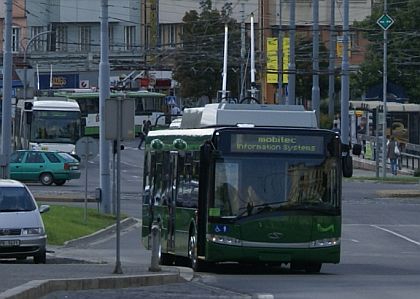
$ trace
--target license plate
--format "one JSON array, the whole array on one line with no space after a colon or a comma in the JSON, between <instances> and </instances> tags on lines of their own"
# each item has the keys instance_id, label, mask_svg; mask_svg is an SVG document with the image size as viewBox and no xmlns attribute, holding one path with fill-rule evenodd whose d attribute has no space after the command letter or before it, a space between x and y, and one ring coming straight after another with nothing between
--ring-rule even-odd
<instances>
[{"instance_id":1,"label":"license plate","mask_svg":"<svg viewBox=\"0 0 420 299\"><path fill-rule=\"evenodd\" d=\"M8 247L19 246L20 244L20 240L0 240L0 247Z\"/></svg>"},{"instance_id":2,"label":"license plate","mask_svg":"<svg viewBox=\"0 0 420 299\"><path fill-rule=\"evenodd\" d=\"M71 166L70 169L73 170L77 170L80 168L77 166Z\"/></svg>"}]
</instances>

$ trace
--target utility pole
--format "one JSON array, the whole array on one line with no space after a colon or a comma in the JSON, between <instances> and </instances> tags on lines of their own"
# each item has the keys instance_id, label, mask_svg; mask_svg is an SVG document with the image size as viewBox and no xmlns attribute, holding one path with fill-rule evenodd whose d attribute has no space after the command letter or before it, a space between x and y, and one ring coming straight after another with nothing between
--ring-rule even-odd
<instances>
[{"instance_id":1,"label":"utility pole","mask_svg":"<svg viewBox=\"0 0 420 299\"><path fill-rule=\"evenodd\" d=\"M341 88L341 140L344 145L349 146L349 60L348 55L349 33L349 0L343 0L343 42L342 65Z\"/></svg>"},{"instance_id":2,"label":"utility pole","mask_svg":"<svg viewBox=\"0 0 420 299\"><path fill-rule=\"evenodd\" d=\"M319 77L319 0L313 0L313 59L313 73L312 80L313 78L312 91L312 108L315 112L317 117L318 127L320 123L320 100Z\"/></svg>"},{"instance_id":3,"label":"utility pole","mask_svg":"<svg viewBox=\"0 0 420 299\"><path fill-rule=\"evenodd\" d=\"M251 71L250 75L251 79L251 96L255 98L257 96L257 92L255 78L256 71L255 66L255 52L254 47L255 49L254 30L254 16L252 12L251 17L251 63Z\"/></svg>"},{"instance_id":4,"label":"utility pole","mask_svg":"<svg viewBox=\"0 0 420 299\"><path fill-rule=\"evenodd\" d=\"M2 178L9 178L10 174L9 166L11 149L11 108L12 86L12 51L11 42L12 20L13 16L12 14L13 0L6 0L6 9L4 29L4 35L3 72L3 92L2 109L1 148L0 165Z\"/></svg>"},{"instance_id":5,"label":"utility pole","mask_svg":"<svg viewBox=\"0 0 420 299\"><path fill-rule=\"evenodd\" d=\"M291 0L290 3L289 31L289 38L290 42L289 51L289 58L288 73L289 71L288 89L287 104L294 105L296 104L295 92L296 78L295 50L295 43L296 25L295 21L296 7L296 0Z\"/></svg>"},{"instance_id":6,"label":"utility pole","mask_svg":"<svg viewBox=\"0 0 420 299\"><path fill-rule=\"evenodd\" d=\"M245 71L244 65L245 59L246 50L245 41L245 8L244 10L245 5L243 2L241 5L241 12L242 16L241 25L241 50L240 79L240 96L239 101L243 99L245 97L244 90Z\"/></svg>"},{"instance_id":7,"label":"utility pole","mask_svg":"<svg viewBox=\"0 0 420 299\"><path fill-rule=\"evenodd\" d=\"M282 21L282 0L279 0L278 4L279 6L278 10L279 8L278 15L279 13L279 18L278 45L278 104L283 104L283 97L282 99L283 92L282 87L283 89L283 70L282 72L283 64L283 42Z\"/></svg>"},{"instance_id":8,"label":"utility pole","mask_svg":"<svg viewBox=\"0 0 420 299\"><path fill-rule=\"evenodd\" d=\"M110 142L105 139L105 102L108 97L109 99L110 91L110 81L109 48L108 25L108 0L102 0L101 15L100 27L101 29L101 55L99 69L99 88L100 94L99 105L100 127L100 134L99 138L100 146L100 176L101 200L101 212L111 214L111 194L110 163Z\"/></svg>"},{"instance_id":9,"label":"utility pole","mask_svg":"<svg viewBox=\"0 0 420 299\"><path fill-rule=\"evenodd\" d=\"M334 119L335 97L335 53L336 49L335 46L336 42L335 23L335 0L330 0L330 25L329 40L329 68L328 66L329 74L329 87L328 96L329 100L328 105L328 114L330 119L332 120Z\"/></svg>"}]
</instances>

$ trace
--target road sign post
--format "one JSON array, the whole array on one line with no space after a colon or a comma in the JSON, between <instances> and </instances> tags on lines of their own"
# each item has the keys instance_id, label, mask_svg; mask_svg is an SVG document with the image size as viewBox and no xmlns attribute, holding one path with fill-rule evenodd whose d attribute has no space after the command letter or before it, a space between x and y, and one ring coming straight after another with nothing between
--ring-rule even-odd
<instances>
[{"instance_id":1,"label":"road sign post","mask_svg":"<svg viewBox=\"0 0 420 299\"><path fill-rule=\"evenodd\" d=\"M387 31L395 21L387 14L387 0L384 0L384 12L382 16L377 20L377 24L383 29L383 85L383 114L384 122L383 126L382 147L382 163L383 177L386 178L386 162L387 158L386 152L387 148L386 141L387 143L386 137L386 133L387 125L386 121L387 113L387 42L388 38L387 35Z\"/></svg>"},{"instance_id":2,"label":"road sign post","mask_svg":"<svg viewBox=\"0 0 420 299\"><path fill-rule=\"evenodd\" d=\"M113 140L117 148L117 160L116 205L116 264L113 274L122 274L122 271L120 257L120 186L121 174L120 166L121 140L134 139L135 135L134 115L135 107L135 103L133 99L128 99L121 97L116 99L107 99L105 102L105 116L107 120L105 131L105 135L106 139Z\"/></svg>"},{"instance_id":3,"label":"road sign post","mask_svg":"<svg viewBox=\"0 0 420 299\"><path fill-rule=\"evenodd\" d=\"M85 204L84 221L87 222L87 197L88 175L88 160L96 157L98 153L98 144L96 140L94 138L90 137L81 137L76 143L76 154L81 157L81 159L85 161L85 198L84 202Z\"/></svg>"}]
</instances>

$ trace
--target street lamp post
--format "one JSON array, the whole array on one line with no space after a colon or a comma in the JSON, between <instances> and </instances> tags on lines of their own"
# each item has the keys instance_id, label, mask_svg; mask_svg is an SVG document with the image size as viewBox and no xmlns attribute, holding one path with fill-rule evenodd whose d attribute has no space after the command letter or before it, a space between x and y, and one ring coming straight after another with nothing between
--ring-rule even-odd
<instances>
[{"instance_id":1,"label":"street lamp post","mask_svg":"<svg viewBox=\"0 0 420 299\"><path fill-rule=\"evenodd\" d=\"M50 31L43 31L45 32L41 32L35 35L27 42L25 46L23 46L24 50L24 55L23 59L24 65L24 99L28 98L27 97L27 51L32 42L37 38L42 35L47 34L52 32Z\"/></svg>"}]
</instances>

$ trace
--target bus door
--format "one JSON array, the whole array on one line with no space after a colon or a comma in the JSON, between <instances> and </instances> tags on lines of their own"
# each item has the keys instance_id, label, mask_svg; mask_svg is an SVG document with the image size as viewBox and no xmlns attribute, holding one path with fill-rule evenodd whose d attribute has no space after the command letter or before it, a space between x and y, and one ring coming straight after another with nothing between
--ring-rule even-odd
<instances>
[{"instance_id":1,"label":"bus door","mask_svg":"<svg viewBox=\"0 0 420 299\"><path fill-rule=\"evenodd\" d=\"M170 197L168 201L168 225L167 223L168 231L168 235L167 239L168 245L168 252L175 252L175 224L176 218L175 220L176 210L177 185L178 175L177 167L178 161L178 151L170 151L170 179L169 177L170 184L170 189L169 193Z\"/></svg>"}]
</instances>

